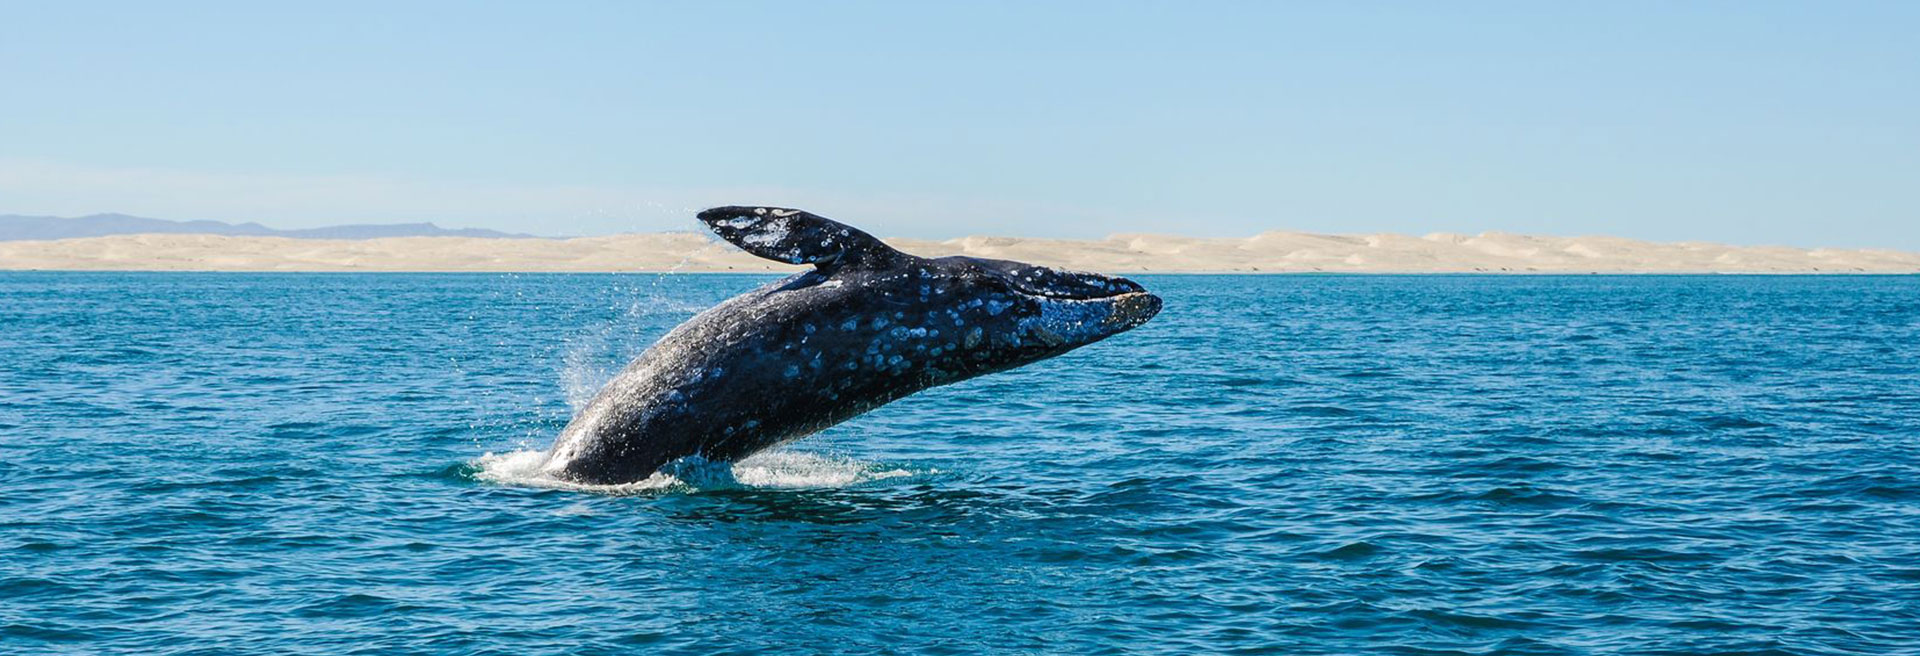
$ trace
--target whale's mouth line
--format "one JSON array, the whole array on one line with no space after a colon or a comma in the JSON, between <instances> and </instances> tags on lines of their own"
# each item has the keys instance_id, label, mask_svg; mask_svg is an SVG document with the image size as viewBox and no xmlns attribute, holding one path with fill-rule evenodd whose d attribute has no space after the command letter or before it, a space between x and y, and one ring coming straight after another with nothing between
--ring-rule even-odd
<instances>
[{"instance_id":1,"label":"whale's mouth line","mask_svg":"<svg viewBox=\"0 0 1920 656\"><path fill-rule=\"evenodd\" d=\"M1139 292L1128 292L1124 291L1098 295L1092 294L1079 294L1068 292L1052 292L1021 289L1021 293L1034 297L1051 300L1076 301L1090 301L1114 299L1129 294Z\"/></svg>"},{"instance_id":2,"label":"whale's mouth line","mask_svg":"<svg viewBox=\"0 0 1920 656\"><path fill-rule=\"evenodd\" d=\"M1075 281L1080 284L1055 286L1036 284L1016 278L1012 278L1007 281L1015 291L1031 297L1049 300L1070 301L1089 301L1110 300L1133 294L1147 293L1145 289L1139 285L1123 278L1105 278L1096 283L1089 281Z\"/></svg>"}]
</instances>

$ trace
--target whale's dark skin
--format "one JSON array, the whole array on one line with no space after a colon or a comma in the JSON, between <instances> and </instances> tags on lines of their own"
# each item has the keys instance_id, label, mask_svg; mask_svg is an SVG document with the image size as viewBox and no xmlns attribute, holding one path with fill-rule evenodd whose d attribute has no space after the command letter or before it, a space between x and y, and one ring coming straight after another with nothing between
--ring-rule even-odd
<instances>
[{"instance_id":1,"label":"whale's dark skin","mask_svg":"<svg viewBox=\"0 0 1920 656\"><path fill-rule=\"evenodd\" d=\"M806 436L919 390L1037 362L1136 327L1159 312L1161 300L1130 280L971 257L924 258L897 251L864 232L797 209L731 206L703 211L697 216L724 239L758 256L815 268L723 302L673 329L610 382L562 431L542 468L552 476L579 483L612 484L644 480L670 461L689 456L728 462Z\"/></svg>"}]
</instances>

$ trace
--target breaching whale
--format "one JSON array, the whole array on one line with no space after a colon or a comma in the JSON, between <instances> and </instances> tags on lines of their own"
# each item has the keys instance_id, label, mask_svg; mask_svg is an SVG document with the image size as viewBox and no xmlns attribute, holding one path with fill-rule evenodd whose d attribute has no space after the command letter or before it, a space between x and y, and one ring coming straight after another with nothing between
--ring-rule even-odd
<instances>
[{"instance_id":1,"label":"breaching whale","mask_svg":"<svg viewBox=\"0 0 1920 656\"><path fill-rule=\"evenodd\" d=\"M615 377L563 428L541 469L551 476L580 483L611 484L642 480L675 459L696 455L710 461L732 461L813 433L918 391L1047 359L1141 325L1160 311L1161 300L1131 280L1048 268L1017 262L965 257L923 258L895 250L867 233L811 213L787 208L728 206L701 211L697 217L723 239L755 256L814 268L725 301L674 328Z\"/></svg>"}]
</instances>

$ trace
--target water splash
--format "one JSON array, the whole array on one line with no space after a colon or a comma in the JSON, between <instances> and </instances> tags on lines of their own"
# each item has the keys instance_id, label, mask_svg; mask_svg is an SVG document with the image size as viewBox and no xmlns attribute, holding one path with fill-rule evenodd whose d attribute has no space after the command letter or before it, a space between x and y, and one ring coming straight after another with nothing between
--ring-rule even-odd
<instances>
[{"instance_id":1,"label":"water splash","mask_svg":"<svg viewBox=\"0 0 1920 656\"><path fill-rule=\"evenodd\" d=\"M610 485L584 484L557 479L543 469L547 452L535 450L518 450L499 454L489 452L469 464L474 479L501 485L569 490L614 495L630 495L664 491L692 492L731 489L828 489L852 487L883 480L937 474L937 469L918 470L815 453L792 451L764 452L734 463L710 462L694 457L677 460L646 479L629 483Z\"/></svg>"},{"instance_id":2,"label":"water splash","mask_svg":"<svg viewBox=\"0 0 1920 656\"><path fill-rule=\"evenodd\" d=\"M548 456L546 451L526 449L497 454L490 451L468 464L476 469L472 475L473 479L503 485L581 491L615 495L629 495L664 490L680 482L669 474L657 473L640 481L614 485L583 484L558 479L542 468Z\"/></svg>"},{"instance_id":3,"label":"water splash","mask_svg":"<svg viewBox=\"0 0 1920 656\"><path fill-rule=\"evenodd\" d=\"M653 342L649 338L659 329L651 319L664 316L690 315L704 309L705 305L669 293L663 289L663 283L719 244L714 242L684 256L681 261L666 271L652 275L649 284L633 287L633 294L617 317L594 324L567 342L559 374L563 395L572 411L577 414L620 369Z\"/></svg>"},{"instance_id":4,"label":"water splash","mask_svg":"<svg viewBox=\"0 0 1920 656\"><path fill-rule=\"evenodd\" d=\"M565 399L573 412L578 413L624 365L650 345L654 322L647 319L664 315L690 314L701 309L698 305L672 299L659 290L660 281L656 279L646 290L629 301L618 317L598 323L567 342L562 358L559 379Z\"/></svg>"}]
</instances>

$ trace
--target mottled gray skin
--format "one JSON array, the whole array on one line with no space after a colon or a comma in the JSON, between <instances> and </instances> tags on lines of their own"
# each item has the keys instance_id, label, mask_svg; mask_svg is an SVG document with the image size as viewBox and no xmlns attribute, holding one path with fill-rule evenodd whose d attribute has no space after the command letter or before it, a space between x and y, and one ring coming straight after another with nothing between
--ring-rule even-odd
<instances>
[{"instance_id":1,"label":"mottled gray skin","mask_svg":"<svg viewBox=\"0 0 1920 656\"><path fill-rule=\"evenodd\" d=\"M1005 261L962 257L924 258L896 251L863 232L805 212L781 208L722 207L698 215L723 238L757 255L785 262L814 264L816 268L730 299L676 327L614 379L563 429L543 468L554 476L577 482L607 484L642 480L675 459L696 455L711 461L731 461L806 436L914 392L1050 358L1140 325L1159 312L1160 300L1131 281Z\"/></svg>"}]
</instances>

